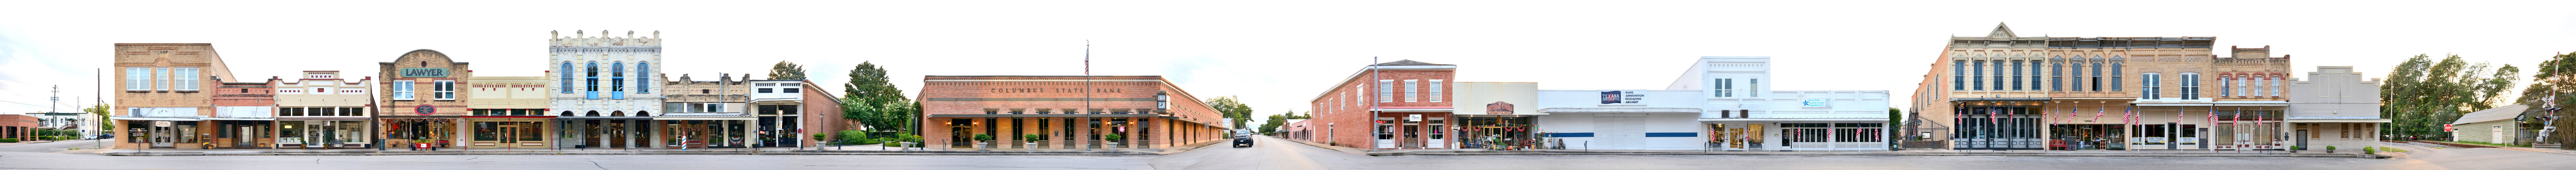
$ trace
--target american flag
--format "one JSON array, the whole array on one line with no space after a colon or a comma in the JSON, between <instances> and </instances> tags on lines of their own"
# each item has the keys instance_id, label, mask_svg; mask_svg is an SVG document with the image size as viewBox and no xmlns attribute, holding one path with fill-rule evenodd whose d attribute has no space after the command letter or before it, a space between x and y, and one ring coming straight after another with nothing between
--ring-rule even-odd
<instances>
[{"instance_id":1,"label":"american flag","mask_svg":"<svg viewBox=\"0 0 2576 170\"><path fill-rule=\"evenodd\" d=\"M2001 110L1995 109L1989 109L1989 122L1992 123L1999 123L1996 119L1997 114L2001 114Z\"/></svg>"},{"instance_id":2,"label":"american flag","mask_svg":"<svg viewBox=\"0 0 2576 170\"><path fill-rule=\"evenodd\" d=\"M2065 120L2071 123L2072 118L2079 116L2080 110L2080 108L2070 108L2069 117Z\"/></svg>"},{"instance_id":3,"label":"american flag","mask_svg":"<svg viewBox=\"0 0 2576 170\"><path fill-rule=\"evenodd\" d=\"M2124 123L2132 124L2136 124L2136 113L2134 112L2134 108L2130 108L2124 107Z\"/></svg>"}]
</instances>

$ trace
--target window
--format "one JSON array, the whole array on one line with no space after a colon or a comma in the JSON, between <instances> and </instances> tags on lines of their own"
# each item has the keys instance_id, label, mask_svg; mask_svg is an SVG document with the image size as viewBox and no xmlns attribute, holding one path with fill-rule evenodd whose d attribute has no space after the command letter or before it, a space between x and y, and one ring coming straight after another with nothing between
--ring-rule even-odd
<instances>
[{"instance_id":1,"label":"window","mask_svg":"<svg viewBox=\"0 0 2576 170\"><path fill-rule=\"evenodd\" d=\"M2160 79L2159 81L2160 73L2142 73L2141 80L2141 99L2160 99Z\"/></svg>"},{"instance_id":2,"label":"window","mask_svg":"<svg viewBox=\"0 0 2576 170\"><path fill-rule=\"evenodd\" d=\"M1732 85L1733 79L1720 78L1722 79L1714 79L1714 80L1711 86L1714 91L1714 97L1732 97L1733 86Z\"/></svg>"},{"instance_id":3,"label":"window","mask_svg":"<svg viewBox=\"0 0 2576 170\"><path fill-rule=\"evenodd\" d=\"M366 113L365 108L357 107L343 107L338 109L342 110L338 116L363 116L362 114Z\"/></svg>"},{"instance_id":4,"label":"window","mask_svg":"<svg viewBox=\"0 0 2576 170\"><path fill-rule=\"evenodd\" d=\"M1749 88L1748 87L1747 94L1751 97L1759 97L1760 92L1759 91L1761 86L1759 84L1758 78L1750 78L1752 79L1747 79Z\"/></svg>"},{"instance_id":5,"label":"window","mask_svg":"<svg viewBox=\"0 0 2576 170\"><path fill-rule=\"evenodd\" d=\"M585 97L588 99L598 99L599 85L599 68L596 62L591 62L586 65L585 75Z\"/></svg>"},{"instance_id":6,"label":"window","mask_svg":"<svg viewBox=\"0 0 2576 170\"><path fill-rule=\"evenodd\" d=\"M1378 98L1378 102L1393 102L1393 98L1390 97L1394 94L1393 92L1394 80L1378 80L1377 87L1378 96L1372 96Z\"/></svg>"},{"instance_id":7,"label":"window","mask_svg":"<svg viewBox=\"0 0 2576 170\"><path fill-rule=\"evenodd\" d=\"M280 116L304 116L303 112L304 108L286 107L280 107L277 114Z\"/></svg>"},{"instance_id":8,"label":"window","mask_svg":"<svg viewBox=\"0 0 2576 170\"><path fill-rule=\"evenodd\" d=\"M1443 87L1441 86L1444 84L1444 80L1437 79L1433 79L1429 81L1428 79L1429 83L1426 87L1430 90L1426 94L1426 98L1431 102L1442 102L1445 95L1441 92ZM792 89L790 93L793 93Z\"/></svg>"},{"instance_id":9,"label":"window","mask_svg":"<svg viewBox=\"0 0 2576 170\"><path fill-rule=\"evenodd\" d=\"M1417 102L1424 101L1421 99L1420 86L1417 85L1421 82L1418 80L1398 80L1397 82L1404 91L1402 94L1406 96L1405 97L1407 102Z\"/></svg>"},{"instance_id":10,"label":"window","mask_svg":"<svg viewBox=\"0 0 2576 170\"><path fill-rule=\"evenodd\" d=\"M440 81L434 81L432 90L434 93L435 100L455 100L456 97L455 92L455 81L448 81L442 80Z\"/></svg>"},{"instance_id":11,"label":"window","mask_svg":"<svg viewBox=\"0 0 2576 170\"><path fill-rule=\"evenodd\" d=\"M1996 60L1998 61L1992 61L1992 66L1994 70L1993 77L1993 87L1989 90L1995 90L2000 91L2006 89L2006 84L2007 82L2005 76L2008 76L2004 73L2007 71L2006 66L2004 61Z\"/></svg>"},{"instance_id":12,"label":"window","mask_svg":"<svg viewBox=\"0 0 2576 170\"><path fill-rule=\"evenodd\" d=\"M773 92L771 88L759 88L758 90L757 88L757 93L773 93Z\"/></svg>"},{"instance_id":13,"label":"window","mask_svg":"<svg viewBox=\"0 0 2576 170\"><path fill-rule=\"evenodd\" d=\"M559 70L556 71L560 73L560 93L571 93L575 91L574 83L576 78L574 72L578 72L574 68L572 62L563 62L561 65Z\"/></svg>"},{"instance_id":14,"label":"window","mask_svg":"<svg viewBox=\"0 0 2576 170\"><path fill-rule=\"evenodd\" d=\"M126 76L126 90L133 90L137 91L146 90L152 90L153 73L149 67L128 67L125 72Z\"/></svg>"},{"instance_id":15,"label":"window","mask_svg":"<svg viewBox=\"0 0 2576 170\"><path fill-rule=\"evenodd\" d=\"M2221 96L2231 96L2235 94L2232 90L2235 88L2232 88L2233 82L2236 78L2234 77L2224 77L2224 75L2221 79Z\"/></svg>"},{"instance_id":16,"label":"window","mask_svg":"<svg viewBox=\"0 0 2576 170\"><path fill-rule=\"evenodd\" d=\"M2090 78L2091 78L2091 86L2090 91L2105 91L2101 88L2103 87L2103 83L2101 75L2103 71L2102 63L2092 63L2092 70Z\"/></svg>"},{"instance_id":17,"label":"window","mask_svg":"<svg viewBox=\"0 0 2576 170\"><path fill-rule=\"evenodd\" d=\"M1965 88L1966 80L1964 70L1965 72L1965 63L1960 61L1954 61L1952 71L1953 69L1953 80L1952 84L1953 90L1966 90Z\"/></svg>"},{"instance_id":18,"label":"window","mask_svg":"<svg viewBox=\"0 0 2576 170\"><path fill-rule=\"evenodd\" d=\"M2181 82L2181 96L2183 100L2195 100L2199 99L2200 89L2199 80L2199 73L2182 73L2180 78Z\"/></svg>"},{"instance_id":19,"label":"window","mask_svg":"<svg viewBox=\"0 0 2576 170\"><path fill-rule=\"evenodd\" d=\"M172 69L172 73L175 79L172 79L174 90L192 91L199 90L200 86L199 81L200 77L198 73L198 68L192 67L177 67Z\"/></svg>"},{"instance_id":20,"label":"window","mask_svg":"<svg viewBox=\"0 0 2576 170\"><path fill-rule=\"evenodd\" d=\"M392 93L393 100L413 100L414 98L413 93L415 89L414 87L414 81L410 80L397 80L388 85Z\"/></svg>"},{"instance_id":21,"label":"window","mask_svg":"<svg viewBox=\"0 0 2576 170\"><path fill-rule=\"evenodd\" d=\"M2050 85L2050 91L2063 91L2064 89L2062 67L2065 63L2058 63L2052 62L2049 66L2050 74L2051 78L2049 83Z\"/></svg>"},{"instance_id":22,"label":"window","mask_svg":"<svg viewBox=\"0 0 2576 170\"><path fill-rule=\"evenodd\" d=\"M782 91L782 93L801 93L800 89L798 88L783 88Z\"/></svg>"},{"instance_id":23,"label":"window","mask_svg":"<svg viewBox=\"0 0 2576 170\"><path fill-rule=\"evenodd\" d=\"M636 66L637 71L636 82L637 89L634 93L649 93L653 91L649 86L655 83L649 80L652 77L650 64L646 62L639 62Z\"/></svg>"},{"instance_id":24,"label":"window","mask_svg":"<svg viewBox=\"0 0 2576 170\"><path fill-rule=\"evenodd\" d=\"M1985 62L1981 61L1972 62L1971 68L1974 68L1971 72L1971 82L1974 82L1971 85L1970 90L1985 90L1983 85L1986 84L1984 72L1984 66L1983 66Z\"/></svg>"},{"instance_id":25,"label":"window","mask_svg":"<svg viewBox=\"0 0 2576 170\"><path fill-rule=\"evenodd\" d=\"M611 79L610 92L622 93L626 91L624 81L626 77L625 65L621 62L613 62L610 68Z\"/></svg>"},{"instance_id":26,"label":"window","mask_svg":"<svg viewBox=\"0 0 2576 170\"><path fill-rule=\"evenodd\" d=\"M2265 82L2267 83L2266 94L2268 96L2281 96L2280 92L2284 90L2280 88L2281 77L2266 77L2267 81Z\"/></svg>"},{"instance_id":27,"label":"window","mask_svg":"<svg viewBox=\"0 0 2576 170\"><path fill-rule=\"evenodd\" d=\"M711 94L712 89L702 89L702 94Z\"/></svg>"},{"instance_id":28,"label":"window","mask_svg":"<svg viewBox=\"0 0 2576 170\"><path fill-rule=\"evenodd\" d=\"M2111 74L2112 76L2109 91L2122 91L2124 87L2120 87L2122 79L2120 79L2121 73L2123 72L2122 67L2122 63L2113 62L2115 63L2111 63Z\"/></svg>"},{"instance_id":29,"label":"window","mask_svg":"<svg viewBox=\"0 0 2576 170\"><path fill-rule=\"evenodd\" d=\"M160 90L169 90L174 88L171 85L171 76L170 68L162 67L160 68L154 68L155 78L153 81L154 85L153 89Z\"/></svg>"},{"instance_id":30,"label":"window","mask_svg":"<svg viewBox=\"0 0 2576 170\"><path fill-rule=\"evenodd\" d=\"M2029 85L2027 90L2034 91L2040 91L2042 86L2040 80L2041 77L2039 73L2041 71L2040 62L2035 60L2028 62L2028 67L2030 73L2026 75L2029 79Z\"/></svg>"}]
</instances>

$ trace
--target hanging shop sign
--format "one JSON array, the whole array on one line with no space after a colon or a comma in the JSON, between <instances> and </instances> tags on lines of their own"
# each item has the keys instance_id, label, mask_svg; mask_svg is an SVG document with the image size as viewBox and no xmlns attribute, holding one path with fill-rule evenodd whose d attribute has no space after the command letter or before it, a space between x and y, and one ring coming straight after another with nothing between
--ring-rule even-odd
<instances>
[{"instance_id":1,"label":"hanging shop sign","mask_svg":"<svg viewBox=\"0 0 2576 170\"><path fill-rule=\"evenodd\" d=\"M1486 105L1485 113L1495 115L1507 115L1514 114L1514 109L1513 111L1514 104L1509 103L1505 102L1498 101Z\"/></svg>"},{"instance_id":2,"label":"hanging shop sign","mask_svg":"<svg viewBox=\"0 0 2576 170\"><path fill-rule=\"evenodd\" d=\"M1600 90L1600 105L1644 105L1643 102L1648 95L1641 90Z\"/></svg>"}]
</instances>

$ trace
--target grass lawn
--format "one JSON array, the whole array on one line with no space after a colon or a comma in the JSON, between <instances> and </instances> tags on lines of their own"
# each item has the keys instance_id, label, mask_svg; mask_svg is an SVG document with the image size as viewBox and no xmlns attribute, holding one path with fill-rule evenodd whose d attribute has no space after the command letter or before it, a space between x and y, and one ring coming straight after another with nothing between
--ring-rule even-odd
<instances>
[{"instance_id":1,"label":"grass lawn","mask_svg":"<svg viewBox=\"0 0 2576 170\"><path fill-rule=\"evenodd\" d=\"M2495 146L2518 147L2530 147L2527 145L2517 145L2499 144L2483 142L2467 141L2444 141L2447 142L2460 143L2473 144L2482 145Z\"/></svg>"}]
</instances>

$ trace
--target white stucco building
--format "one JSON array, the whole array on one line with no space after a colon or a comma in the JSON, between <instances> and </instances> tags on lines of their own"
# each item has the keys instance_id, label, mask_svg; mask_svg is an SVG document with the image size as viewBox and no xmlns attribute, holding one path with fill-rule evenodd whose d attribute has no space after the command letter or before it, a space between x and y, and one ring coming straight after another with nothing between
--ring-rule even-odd
<instances>
[{"instance_id":1,"label":"white stucco building","mask_svg":"<svg viewBox=\"0 0 2576 170\"><path fill-rule=\"evenodd\" d=\"M1706 142L1703 146L1716 150L1886 150L1886 143L1889 100L1889 92L1881 90L1835 91L1773 90L1769 83L1780 82L1771 73L1770 57L1709 56L1700 58L1666 89L1671 90L1703 91L1694 97L1675 96L1675 98L1689 98L1702 102L1696 120Z\"/></svg>"},{"instance_id":2,"label":"white stucco building","mask_svg":"<svg viewBox=\"0 0 2576 170\"><path fill-rule=\"evenodd\" d=\"M660 81L652 80L655 70L660 70L661 46L658 31L650 34L654 37L637 37L632 30L621 37L612 37L604 30L598 37L590 37L582 31L576 31L576 37L553 37L549 41L550 59L547 65L552 70L554 93L549 96L549 111L557 115L557 121L561 122L562 140L574 146L619 148L646 147L648 141L655 141L648 135L655 128L644 122L663 110L662 95L658 95Z\"/></svg>"}]
</instances>

